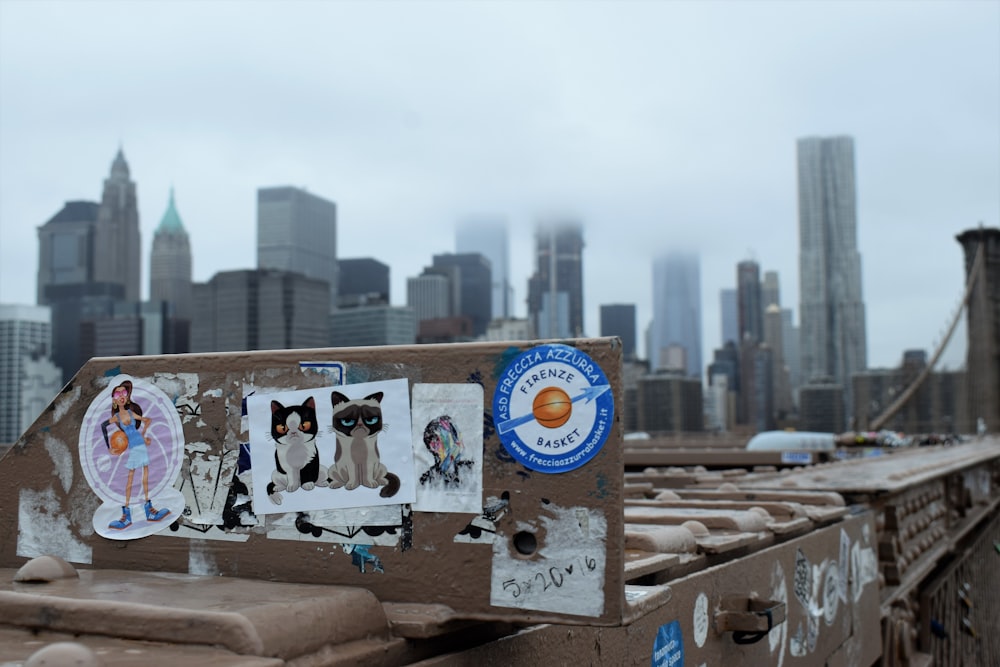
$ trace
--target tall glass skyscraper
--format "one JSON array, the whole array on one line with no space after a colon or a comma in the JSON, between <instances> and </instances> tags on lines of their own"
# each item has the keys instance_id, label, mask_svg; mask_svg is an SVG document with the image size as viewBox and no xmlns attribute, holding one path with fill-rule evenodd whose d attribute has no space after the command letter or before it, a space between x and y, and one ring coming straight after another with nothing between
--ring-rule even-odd
<instances>
[{"instance_id":1,"label":"tall glass skyscraper","mask_svg":"<svg viewBox=\"0 0 1000 667\"><path fill-rule=\"evenodd\" d=\"M861 282L861 259L857 247L857 233L854 147L852 137L802 138L797 142L800 259L801 372L803 381L829 377L844 388L850 405L851 374L864 370L867 364L865 316Z\"/></svg>"},{"instance_id":2,"label":"tall glass skyscraper","mask_svg":"<svg viewBox=\"0 0 1000 667\"><path fill-rule=\"evenodd\" d=\"M275 269L297 273L330 283L330 313L337 309L338 279L336 238L337 211L335 203L295 187L270 187L257 189L257 265L259 269Z\"/></svg>"},{"instance_id":3,"label":"tall glass skyscraper","mask_svg":"<svg viewBox=\"0 0 1000 667\"><path fill-rule=\"evenodd\" d=\"M649 356L652 370L675 369L682 367L688 377L701 378L702 369L702 351L700 272L699 256L691 253L671 252L658 257L653 263L653 321L651 329Z\"/></svg>"}]
</instances>

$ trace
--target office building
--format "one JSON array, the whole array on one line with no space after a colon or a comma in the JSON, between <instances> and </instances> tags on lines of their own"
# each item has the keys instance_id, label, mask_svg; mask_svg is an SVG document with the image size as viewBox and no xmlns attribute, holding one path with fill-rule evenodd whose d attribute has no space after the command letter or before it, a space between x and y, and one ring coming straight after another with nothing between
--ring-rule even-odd
<instances>
[{"instance_id":1,"label":"office building","mask_svg":"<svg viewBox=\"0 0 1000 667\"><path fill-rule=\"evenodd\" d=\"M0 444L14 443L46 406L58 393L61 386L61 374L49 359L51 348L51 331L50 310L47 306L15 305L0 305Z\"/></svg>"},{"instance_id":2,"label":"office building","mask_svg":"<svg viewBox=\"0 0 1000 667\"><path fill-rule=\"evenodd\" d=\"M150 259L150 301L170 303L173 316L179 319L190 319L192 304L192 258L189 238L176 208L173 188L171 189L167 208L154 234Z\"/></svg>"},{"instance_id":3,"label":"office building","mask_svg":"<svg viewBox=\"0 0 1000 667\"><path fill-rule=\"evenodd\" d=\"M372 258L351 258L338 260L339 269L338 282L338 307L343 308L367 305L390 305L390 266Z\"/></svg>"},{"instance_id":4,"label":"office building","mask_svg":"<svg viewBox=\"0 0 1000 667\"><path fill-rule=\"evenodd\" d=\"M398 307L385 304L371 304L337 310L330 315L330 334L329 345L333 347L349 347L391 345L413 345L417 339L417 325L413 309L408 307Z\"/></svg>"},{"instance_id":5,"label":"office building","mask_svg":"<svg viewBox=\"0 0 1000 667\"><path fill-rule=\"evenodd\" d=\"M330 286L328 282L293 272L260 269L219 272L208 282L194 284L194 315L191 328L191 352L201 352L294 349L328 347L330 338L329 321Z\"/></svg>"},{"instance_id":6,"label":"office building","mask_svg":"<svg viewBox=\"0 0 1000 667\"><path fill-rule=\"evenodd\" d=\"M623 360L628 361L636 360L636 308L634 304L607 304L600 306L600 336L618 336L622 342Z\"/></svg>"},{"instance_id":7,"label":"office building","mask_svg":"<svg viewBox=\"0 0 1000 667\"><path fill-rule=\"evenodd\" d=\"M109 178L105 179L102 197L98 210L93 239L93 261L91 272L93 282L121 285L124 291L123 300L137 304L141 297L141 241L135 182L130 179L129 167L120 148L112 164Z\"/></svg>"},{"instance_id":8,"label":"office building","mask_svg":"<svg viewBox=\"0 0 1000 667\"><path fill-rule=\"evenodd\" d=\"M857 232L854 146L851 137L817 138L802 138L797 143L799 216L800 316L801 373L804 383L826 377L846 391L846 405L850 405L850 378L854 373L864 370L867 362L865 316L861 282L861 258L857 248Z\"/></svg>"},{"instance_id":9,"label":"office building","mask_svg":"<svg viewBox=\"0 0 1000 667\"><path fill-rule=\"evenodd\" d=\"M50 305L52 297L46 291L50 285L84 284L92 281L94 230L97 220L99 203L87 201L67 201L61 209L38 229L39 251L36 302L41 305Z\"/></svg>"},{"instance_id":10,"label":"office building","mask_svg":"<svg viewBox=\"0 0 1000 667\"><path fill-rule=\"evenodd\" d=\"M407 306L413 309L415 318L418 323L425 320L450 317L452 313L452 286L449 274L429 272L426 268L420 276L407 278Z\"/></svg>"},{"instance_id":11,"label":"office building","mask_svg":"<svg viewBox=\"0 0 1000 667\"><path fill-rule=\"evenodd\" d=\"M704 430L704 411L702 387L700 380L675 373L658 373L646 375L638 379L636 393L638 430L650 433L700 432Z\"/></svg>"},{"instance_id":12,"label":"office building","mask_svg":"<svg viewBox=\"0 0 1000 667\"><path fill-rule=\"evenodd\" d=\"M491 300L492 308L491 319L506 319L513 316L513 290L510 279L509 245L506 221L494 219L470 219L462 222L456 227L456 252L460 254L479 253L488 259L491 271Z\"/></svg>"},{"instance_id":13,"label":"office building","mask_svg":"<svg viewBox=\"0 0 1000 667\"><path fill-rule=\"evenodd\" d=\"M337 209L335 203L294 187L268 187L257 189L257 268L299 273L309 278L326 281L330 287L330 302L327 314L336 309L338 296L337 237Z\"/></svg>"},{"instance_id":14,"label":"office building","mask_svg":"<svg viewBox=\"0 0 1000 667\"><path fill-rule=\"evenodd\" d=\"M967 321L967 376L968 416L978 424L980 419L988 432L995 433L1000 432L1000 228L979 228L964 231L956 237L964 251L966 280L974 269L977 253L982 252L981 264L977 278L969 295L966 313Z\"/></svg>"},{"instance_id":15,"label":"office building","mask_svg":"<svg viewBox=\"0 0 1000 667\"><path fill-rule=\"evenodd\" d=\"M670 368L670 361L678 358L679 351L683 351L685 374L689 377L700 378L702 371L701 299L699 257L693 253L671 252L657 258L653 265L653 318L648 353L651 370L655 371Z\"/></svg>"},{"instance_id":16,"label":"office building","mask_svg":"<svg viewBox=\"0 0 1000 667\"><path fill-rule=\"evenodd\" d=\"M739 341L739 311L737 293L736 289L728 288L720 289L721 338L721 343L724 344L730 341L735 343Z\"/></svg>"},{"instance_id":17,"label":"office building","mask_svg":"<svg viewBox=\"0 0 1000 667\"><path fill-rule=\"evenodd\" d=\"M763 315L762 296L758 262L750 260L744 260L737 265L737 283L739 327L740 343L746 340L763 341Z\"/></svg>"},{"instance_id":18,"label":"office building","mask_svg":"<svg viewBox=\"0 0 1000 667\"><path fill-rule=\"evenodd\" d=\"M541 339L585 336L584 320L582 252L584 245L582 224L567 220L549 220L538 225L535 236L536 250L536 268L528 283L528 314L537 335Z\"/></svg>"},{"instance_id":19,"label":"office building","mask_svg":"<svg viewBox=\"0 0 1000 667\"><path fill-rule=\"evenodd\" d=\"M434 255L432 265L428 271L442 271L452 282L452 315L470 319L472 336L483 336L492 318L492 284L490 261L483 255L478 253L450 254Z\"/></svg>"}]
</instances>

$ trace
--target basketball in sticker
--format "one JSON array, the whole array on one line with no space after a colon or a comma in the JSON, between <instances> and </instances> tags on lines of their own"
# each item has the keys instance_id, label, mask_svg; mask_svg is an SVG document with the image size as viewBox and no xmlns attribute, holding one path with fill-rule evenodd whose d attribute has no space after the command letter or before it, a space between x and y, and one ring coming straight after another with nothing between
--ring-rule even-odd
<instances>
[{"instance_id":1,"label":"basketball in sticker","mask_svg":"<svg viewBox=\"0 0 1000 667\"><path fill-rule=\"evenodd\" d=\"M548 428L557 428L563 426L569 419L572 413L572 402L568 394L559 387L547 387L538 392L533 401L532 412L537 422Z\"/></svg>"},{"instance_id":2,"label":"basketball in sticker","mask_svg":"<svg viewBox=\"0 0 1000 667\"><path fill-rule=\"evenodd\" d=\"M110 443L109 448L111 454L116 456L120 455L128 449L128 436L122 431L115 431L110 438Z\"/></svg>"}]
</instances>

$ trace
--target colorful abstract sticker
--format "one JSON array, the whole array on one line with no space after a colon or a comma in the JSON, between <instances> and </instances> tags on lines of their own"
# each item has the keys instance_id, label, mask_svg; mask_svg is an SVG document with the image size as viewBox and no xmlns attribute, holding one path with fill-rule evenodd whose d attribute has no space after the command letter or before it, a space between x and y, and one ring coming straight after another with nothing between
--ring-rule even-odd
<instances>
[{"instance_id":1,"label":"colorful abstract sticker","mask_svg":"<svg viewBox=\"0 0 1000 667\"><path fill-rule=\"evenodd\" d=\"M173 487L180 471L184 454L184 442L182 425L173 401L154 385L141 379L120 375L112 378L108 385L91 403L81 425L79 444L81 465L88 483L103 502L93 516L93 527L98 534L109 539L124 540L136 539L164 530L181 516L185 508L184 496Z\"/></svg>"},{"instance_id":2,"label":"colorful abstract sticker","mask_svg":"<svg viewBox=\"0 0 1000 667\"><path fill-rule=\"evenodd\" d=\"M473 383L450 384L415 384L412 391L412 422L414 455L417 477L416 500L412 508L417 511L481 513L482 508L482 473L484 392L481 385Z\"/></svg>"},{"instance_id":3,"label":"colorful abstract sticker","mask_svg":"<svg viewBox=\"0 0 1000 667\"><path fill-rule=\"evenodd\" d=\"M584 352L563 344L547 344L524 351L508 365L500 377L493 397L493 417L500 440L512 456L526 467L544 473L561 473L579 468L593 458L601 449L607 438L613 423L614 405L610 384L600 367Z\"/></svg>"},{"instance_id":4,"label":"colorful abstract sticker","mask_svg":"<svg viewBox=\"0 0 1000 667\"><path fill-rule=\"evenodd\" d=\"M393 380L250 395L247 399L254 513L258 515L301 511L411 503L415 500L413 452L411 443L408 380Z\"/></svg>"}]
</instances>

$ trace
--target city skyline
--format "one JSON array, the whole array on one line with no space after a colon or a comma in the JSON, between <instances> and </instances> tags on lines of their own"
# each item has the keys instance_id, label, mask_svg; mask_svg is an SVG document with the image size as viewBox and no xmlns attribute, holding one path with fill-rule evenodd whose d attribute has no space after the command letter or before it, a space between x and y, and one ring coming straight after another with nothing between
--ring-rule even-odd
<instances>
[{"instance_id":1,"label":"city skyline","mask_svg":"<svg viewBox=\"0 0 1000 667\"><path fill-rule=\"evenodd\" d=\"M39 227L70 200L96 200L116 149L122 146L138 189L144 288L148 285L149 247L171 186L191 239L194 281L203 283L220 271L253 268L256 188L285 185L305 188L338 204L338 256L375 258L391 266L393 304L405 303L405 281L451 246L455 221L476 216L510 219L512 311L522 318L533 257L533 229L539 219L567 215L584 224L585 334L598 335L600 305L635 302L640 333L652 319L652 258L680 246L698 249L702 262L703 351L720 346L718 290L734 287L734 266L748 255L782 277L782 302L799 314L794 143L803 136L853 135L857 154L858 228L871 366L895 366L903 349L930 349L962 292L962 253L953 236L967 228L1000 224L1000 131L997 126L1000 73L1000 8L989 3L727 4L589 4L393 5L385 12L355 4L254 5L234 17L225 3L203 3L198 9L156 2L116 7L86 2L60 4L58 24L48 3L4 2L0 8L0 145L0 303L33 303ZM260 52L253 36L263 24L297 34L295 48ZM183 54L170 46L182 26L189 43ZM950 351L943 360L953 368L965 358Z\"/></svg>"}]
</instances>

